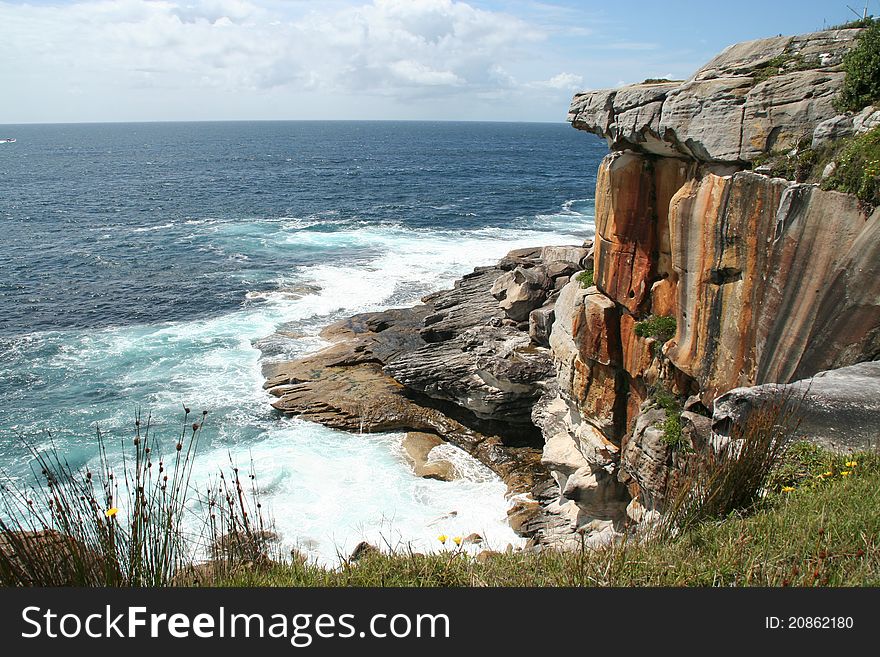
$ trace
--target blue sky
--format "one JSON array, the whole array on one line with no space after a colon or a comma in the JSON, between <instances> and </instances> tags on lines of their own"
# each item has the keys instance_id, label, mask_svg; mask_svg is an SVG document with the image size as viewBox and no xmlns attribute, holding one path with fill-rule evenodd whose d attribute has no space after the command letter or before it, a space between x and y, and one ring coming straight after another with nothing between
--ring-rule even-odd
<instances>
[{"instance_id":1,"label":"blue sky","mask_svg":"<svg viewBox=\"0 0 880 657\"><path fill-rule=\"evenodd\" d=\"M815 31L853 18L846 2L831 0L700 2L528 0L103 0L0 2L0 124L34 122L275 119L402 119L563 121L573 91L617 86L651 77L684 78L726 46L742 40ZM869 13L880 14L880 0L870 0ZM848 3L861 9L865 4L852 0Z\"/></svg>"}]
</instances>

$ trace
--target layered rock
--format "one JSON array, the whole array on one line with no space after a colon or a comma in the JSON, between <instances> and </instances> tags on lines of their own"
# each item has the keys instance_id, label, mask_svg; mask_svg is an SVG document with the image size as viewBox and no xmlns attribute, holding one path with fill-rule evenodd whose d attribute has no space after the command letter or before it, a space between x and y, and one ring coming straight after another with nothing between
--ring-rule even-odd
<instances>
[{"instance_id":1,"label":"layered rock","mask_svg":"<svg viewBox=\"0 0 880 657\"><path fill-rule=\"evenodd\" d=\"M454 288L428 295L419 306L354 316L325 328L321 335L332 344L320 352L295 361L265 365L266 387L277 399L272 406L283 412L336 428L360 432L394 430L409 431L403 445L418 475L446 480L455 474L450 464L428 460L428 453L441 439L460 447L501 475L518 501L511 511L511 526L529 536L543 535L558 520L543 510L557 495L555 482L541 463L540 436L531 421L531 409L554 374L549 350L530 338L530 314L547 312L546 301L581 267L589 252L586 246L521 249L510 253L496 267L481 267L455 283Z\"/></svg>"},{"instance_id":2,"label":"layered rock","mask_svg":"<svg viewBox=\"0 0 880 657\"><path fill-rule=\"evenodd\" d=\"M507 423L479 420L462 409L420 397L385 372L380 354L388 355L392 362L409 352L402 345L415 349L425 345L418 332L424 329L423 319L434 310L428 305L382 313L370 313L359 315L329 327L322 333L323 337L334 341L331 346L317 353L295 361L274 363L264 366L265 388L278 399L272 405L280 411L334 428L355 432L392 431L417 431L436 435L464 450L497 472L505 481L513 494L528 494L535 485L548 476L540 464L540 452L529 445L528 437L512 431Z\"/></svg>"},{"instance_id":3,"label":"layered rock","mask_svg":"<svg viewBox=\"0 0 880 657\"><path fill-rule=\"evenodd\" d=\"M834 422L864 443L869 436L836 419L853 408L852 423L872 427L876 404L864 402L876 385L876 368L866 365L812 377L822 372L880 358L880 218L853 197L748 171L756 157L792 147L808 138L830 139L880 123L880 113L871 110L838 120L830 102L842 82L841 59L860 31L836 30L802 36L767 39L732 46L684 82L639 85L575 95L569 117L574 127L601 135L614 150L600 165L596 189L595 245L518 249L494 267L479 268L448 290L429 295L415 308L356 316L325 331L334 344L316 356L267 368L268 386L282 411L350 430L401 430L426 432L462 447L504 476L512 493L526 493L511 514L511 525L540 544L597 546L621 536L632 525L657 519L689 453L708 449L747 419L757 401L790 382L811 380L818 392L801 405L811 437L829 444L842 442L829 432Z\"/></svg>"},{"instance_id":4,"label":"layered rock","mask_svg":"<svg viewBox=\"0 0 880 657\"><path fill-rule=\"evenodd\" d=\"M866 218L855 197L743 171L727 178L709 175L682 188L670 206L674 272L678 293L678 332L666 355L677 368L696 380L705 403L731 388L772 382L789 382L880 355L880 211Z\"/></svg>"},{"instance_id":5,"label":"layered rock","mask_svg":"<svg viewBox=\"0 0 880 657\"><path fill-rule=\"evenodd\" d=\"M749 417L769 405L782 407L782 412L790 413L798 420L792 438L809 440L835 451L849 452L880 448L880 360L821 372L812 377L789 384L768 384L731 390L714 401L713 432L717 438L729 438L734 427L747 424Z\"/></svg>"},{"instance_id":6,"label":"layered rock","mask_svg":"<svg viewBox=\"0 0 880 657\"><path fill-rule=\"evenodd\" d=\"M575 95L569 111L569 119L575 127L592 132L606 139L614 150L628 149L665 157L685 157L706 162L738 164L751 161L760 154L790 148L806 135L812 135L815 126L837 115L830 103L843 81L842 57L853 44L860 29L842 29L792 37L778 37L737 44L727 49L684 82L632 85L618 89L587 92Z\"/></svg>"}]
</instances>

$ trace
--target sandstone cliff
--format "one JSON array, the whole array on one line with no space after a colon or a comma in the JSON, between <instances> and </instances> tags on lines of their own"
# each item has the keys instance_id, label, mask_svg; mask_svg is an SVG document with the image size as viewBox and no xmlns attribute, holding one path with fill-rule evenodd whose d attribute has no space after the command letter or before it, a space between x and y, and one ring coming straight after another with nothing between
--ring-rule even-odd
<instances>
[{"instance_id":1,"label":"sandstone cliff","mask_svg":"<svg viewBox=\"0 0 880 657\"><path fill-rule=\"evenodd\" d=\"M572 282L559 295L550 343L557 374L557 389L535 408L535 420L545 432L544 461L560 485L559 507L577 529L596 540L605 540L663 507L664 494L679 454L662 431L671 409L657 398L677 398L677 426L690 449L709 439L715 398L737 387L804 381L820 372L880 358L880 212L867 210L855 197L750 171L756 158L828 133L829 124L844 124L830 103L844 79L840 63L859 30L837 30L795 37L773 38L731 46L684 82L647 84L576 94L568 115L573 127L605 137L612 151L600 165L596 191L595 287L584 289ZM741 418L749 395L741 392L734 405L727 396L716 420L728 429L731 418ZM806 422L814 428L829 421ZM863 376L878 376L876 367ZM870 107L858 117L873 115ZM661 326L675 326L665 335Z\"/></svg>"}]
</instances>

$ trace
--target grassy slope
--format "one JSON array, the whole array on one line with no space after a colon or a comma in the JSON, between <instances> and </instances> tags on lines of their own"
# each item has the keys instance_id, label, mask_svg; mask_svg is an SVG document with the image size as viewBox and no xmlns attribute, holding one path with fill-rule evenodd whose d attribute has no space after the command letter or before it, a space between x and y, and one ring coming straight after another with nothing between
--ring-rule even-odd
<instances>
[{"instance_id":1,"label":"grassy slope","mask_svg":"<svg viewBox=\"0 0 880 657\"><path fill-rule=\"evenodd\" d=\"M793 450L769 484L772 491L752 514L704 524L676 539L640 544L633 542L600 551L496 554L479 562L456 550L432 556L410 555L373 555L333 572L310 565L282 565L260 570L243 570L216 583L222 586L781 586L880 586L880 510L876 491L880 488L880 454L863 454L853 458L859 465L849 468L844 457L834 457L810 447L799 446Z\"/></svg>"}]
</instances>

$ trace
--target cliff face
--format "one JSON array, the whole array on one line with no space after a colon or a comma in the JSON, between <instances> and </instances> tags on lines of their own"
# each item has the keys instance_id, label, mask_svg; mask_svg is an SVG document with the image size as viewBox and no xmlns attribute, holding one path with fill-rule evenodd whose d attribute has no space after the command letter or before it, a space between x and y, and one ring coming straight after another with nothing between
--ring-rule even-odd
<instances>
[{"instance_id":1,"label":"cliff face","mask_svg":"<svg viewBox=\"0 0 880 657\"><path fill-rule=\"evenodd\" d=\"M679 418L683 439L695 448L709 439L714 399L736 387L803 380L820 372L880 358L880 210L867 214L854 197L748 171L758 155L794 147L836 116L830 102L844 79L839 64L859 30L837 30L802 36L768 39L732 46L683 83L645 84L575 95L568 116L574 127L604 136L613 150L600 165L596 191L595 287L585 289L573 281L560 293L549 346L557 369L557 386L536 409L534 417L545 433L544 461L560 485L559 505L576 528L597 540L606 540L629 521L641 521L661 507L666 486L679 457L663 437L662 427L669 411L657 402L658 391L678 398L684 409ZM675 318L674 334L664 335L652 318Z\"/></svg>"},{"instance_id":2,"label":"cliff face","mask_svg":"<svg viewBox=\"0 0 880 657\"><path fill-rule=\"evenodd\" d=\"M705 403L732 388L747 385L789 382L875 357L880 349L880 213L864 216L855 197L743 171L727 178L710 175L683 186L670 203L670 230L672 237L672 284L677 288L678 330L666 353L677 368L696 380Z\"/></svg>"}]
</instances>

